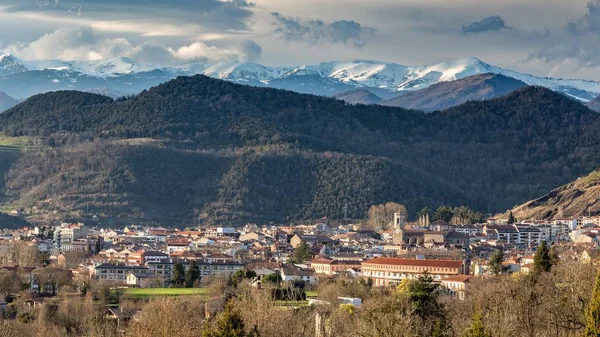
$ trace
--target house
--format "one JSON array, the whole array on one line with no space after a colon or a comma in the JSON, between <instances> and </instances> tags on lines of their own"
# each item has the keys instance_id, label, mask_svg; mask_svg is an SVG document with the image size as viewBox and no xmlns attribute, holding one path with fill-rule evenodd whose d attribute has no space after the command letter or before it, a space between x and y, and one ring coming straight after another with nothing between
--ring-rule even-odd
<instances>
[{"instance_id":1,"label":"house","mask_svg":"<svg viewBox=\"0 0 600 337\"><path fill-rule=\"evenodd\" d=\"M472 277L467 275L453 275L455 276L450 276L440 280L441 285L446 294L454 298L461 300L465 300L465 294L467 285Z\"/></svg>"},{"instance_id":2,"label":"house","mask_svg":"<svg viewBox=\"0 0 600 337\"><path fill-rule=\"evenodd\" d=\"M96 279L101 280L108 281L125 282L128 274L133 273L137 275L141 275L148 274L149 272L148 268L143 266L131 266L116 264L104 263L93 268L92 274Z\"/></svg>"},{"instance_id":3,"label":"house","mask_svg":"<svg viewBox=\"0 0 600 337\"><path fill-rule=\"evenodd\" d=\"M175 239L167 240L167 254L171 254L175 252L181 252L190 250L191 243L187 240L189 239L182 238L178 238L180 239Z\"/></svg>"},{"instance_id":4,"label":"house","mask_svg":"<svg viewBox=\"0 0 600 337\"><path fill-rule=\"evenodd\" d=\"M438 232L443 231L448 231L446 230L450 229L450 224L447 222L443 220L437 220L429 225L429 229L432 231L436 231Z\"/></svg>"},{"instance_id":5,"label":"house","mask_svg":"<svg viewBox=\"0 0 600 337\"><path fill-rule=\"evenodd\" d=\"M470 261L466 260L465 261L455 260L433 260L413 259L391 258L377 258L362 262L361 267L363 278L372 279L374 286L380 286L397 285L404 279L415 279L427 272L433 279L438 281L449 276L456 275L464 275L469 274Z\"/></svg>"},{"instance_id":6,"label":"house","mask_svg":"<svg viewBox=\"0 0 600 337\"><path fill-rule=\"evenodd\" d=\"M131 309L124 309L122 307L118 308L111 308L106 310L104 317L109 320L113 320L116 321L117 327L120 327L128 322L133 319L136 314L137 314L137 310Z\"/></svg>"},{"instance_id":7,"label":"house","mask_svg":"<svg viewBox=\"0 0 600 337\"><path fill-rule=\"evenodd\" d=\"M296 248L303 242L305 242L310 245L324 244L324 245L328 244L332 242L332 239L325 235L312 235L296 234L291 238L290 243L292 247Z\"/></svg>"},{"instance_id":8,"label":"house","mask_svg":"<svg viewBox=\"0 0 600 337\"><path fill-rule=\"evenodd\" d=\"M255 241L259 241L261 242L265 240L265 235L261 233L251 232L240 236L239 239L240 242Z\"/></svg>"},{"instance_id":9,"label":"house","mask_svg":"<svg viewBox=\"0 0 600 337\"><path fill-rule=\"evenodd\" d=\"M463 248L468 248L470 245L470 235L459 232L452 230L451 230L446 233L445 238L445 242L456 247Z\"/></svg>"},{"instance_id":10,"label":"house","mask_svg":"<svg viewBox=\"0 0 600 337\"><path fill-rule=\"evenodd\" d=\"M311 268L318 274L332 275L340 273L344 273L350 268L360 268L362 261L354 260L356 261L348 260L343 260L321 259L313 259L311 262Z\"/></svg>"},{"instance_id":11,"label":"house","mask_svg":"<svg viewBox=\"0 0 600 337\"><path fill-rule=\"evenodd\" d=\"M307 284L317 284L317 278L315 273L311 271L299 269L294 267L284 266L280 272L282 281L286 282L303 281Z\"/></svg>"},{"instance_id":12,"label":"house","mask_svg":"<svg viewBox=\"0 0 600 337\"><path fill-rule=\"evenodd\" d=\"M143 288L158 288L164 286L164 279L155 275L149 274L142 274L128 273L126 279L126 285Z\"/></svg>"}]
</instances>

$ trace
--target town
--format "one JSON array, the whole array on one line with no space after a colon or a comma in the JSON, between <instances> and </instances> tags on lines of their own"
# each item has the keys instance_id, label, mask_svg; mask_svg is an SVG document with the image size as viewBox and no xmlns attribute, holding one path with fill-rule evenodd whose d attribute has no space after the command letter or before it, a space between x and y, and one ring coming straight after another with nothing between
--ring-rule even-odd
<instances>
[{"instance_id":1,"label":"town","mask_svg":"<svg viewBox=\"0 0 600 337\"><path fill-rule=\"evenodd\" d=\"M407 222L407 216L403 211L393 213L387 223L379 228L368 228L362 224L344 224L324 218L300 225L267 225L247 224L241 228L227 227L211 227L182 229L133 225L117 228L90 227L84 223L63 223L59 225L3 230L0 239L0 289L3 295L0 310L3 316L9 318L20 296L25 296L27 307L40 306L66 293L86 294L93 282L126 295L150 296L164 294L202 294L206 287L220 278L243 277L253 287L260 289L274 283L301 290L291 295L274 295L280 306L293 308L313 304L335 304L319 295L319 285L338 279L364 283L374 287L399 287L408 282L427 278L436 285L439 295L453 301L465 301L472 280L489 278L499 274L527 274L535 272L534 256L541 246L554 258L585 264L597 262L599 249L600 217L581 217L548 221L515 221L511 212L509 220L489 218L486 222L471 224L455 223L457 219L429 221L429 215L420 216L415 222ZM348 292L332 300L361 308L363 299ZM110 309L106 316L133 319L134 311L124 316L120 310Z\"/></svg>"}]
</instances>

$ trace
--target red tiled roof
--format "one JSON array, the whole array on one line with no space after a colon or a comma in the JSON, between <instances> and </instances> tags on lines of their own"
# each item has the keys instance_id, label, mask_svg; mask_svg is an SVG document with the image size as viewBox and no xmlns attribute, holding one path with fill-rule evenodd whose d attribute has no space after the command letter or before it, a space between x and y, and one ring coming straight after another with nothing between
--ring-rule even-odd
<instances>
[{"instance_id":1,"label":"red tiled roof","mask_svg":"<svg viewBox=\"0 0 600 337\"><path fill-rule=\"evenodd\" d=\"M442 282L446 281L451 282L468 282L471 278L471 276L465 275L453 275L446 278L444 278L441 280Z\"/></svg>"},{"instance_id":2,"label":"red tiled roof","mask_svg":"<svg viewBox=\"0 0 600 337\"><path fill-rule=\"evenodd\" d=\"M364 261L363 264L369 264L392 265L419 266L430 267L437 267L460 268L464 262L453 260L423 260L413 259L391 258L376 258L372 260Z\"/></svg>"},{"instance_id":3,"label":"red tiled roof","mask_svg":"<svg viewBox=\"0 0 600 337\"><path fill-rule=\"evenodd\" d=\"M330 264L335 261L332 260L324 259L314 259L310 262L313 264Z\"/></svg>"}]
</instances>

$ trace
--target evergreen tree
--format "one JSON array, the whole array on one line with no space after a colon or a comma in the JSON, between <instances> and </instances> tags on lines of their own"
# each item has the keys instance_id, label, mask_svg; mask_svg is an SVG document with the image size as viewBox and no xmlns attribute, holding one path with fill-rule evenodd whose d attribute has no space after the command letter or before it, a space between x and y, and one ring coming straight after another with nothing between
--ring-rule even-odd
<instances>
[{"instance_id":1,"label":"evergreen tree","mask_svg":"<svg viewBox=\"0 0 600 337\"><path fill-rule=\"evenodd\" d=\"M585 313L585 328L584 337L596 337L600 336L600 270L597 275L595 285L593 289L592 297L589 303Z\"/></svg>"},{"instance_id":2,"label":"evergreen tree","mask_svg":"<svg viewBox=\"0 0 600 337\"><path fill-rule=\"evenodd\" d=\"M185 277L184 278L185 282L185 286L188 288L192 288L194 286L195 282L199 280L200 278L200 271L198 266L195 260L192 260L190 266L185 273Z\"/></svg>"},{"instance_id":3,"label":"evergreen tree","mask_svg":"<svg viewBox=\"0 0 600 337\"><path fill-rule=\"evenodd\" d=\"M101 246L100 238L97 238L96 242L95 243L95 249L94 253L96 254L100 253L102 245Z\"/></svg>"},{"instance_id":4,"label":"evergreen tree","mask_svg":"<svg viewBox=\"0 0 600 337\"><path fill-rule=\"evenodd\" d=\"M552 265L552 263L548 246L546 242L542 240L542 242L538 247L535 254L534 259L534 273L546 272L550 272Z\"/></svg>"},{"instance_id":5,"label":"evergreen tree","mask_svg":"<svg viewBox=\"0 0 600 337\"><path fill-rule=\"evenodd\" d=\"M553 266L558 262L559 258L557 249L557 245L552 245L551 249L550 247L549 255L551 263Z\"/></svg>"},{"instance_id":6,"label":"evergreen tree","mask_svg":"<svg viewBox=\"0 0 600 337\"><path fill-rule=\"evenodd\" d=\"M451 221L454 215L452 208L447 206L441 206L436 209L436 211L434 215L434 221L438 220L442 220L447 222Z\"/></svg>"},{"instance_id":7,"label":"evergreen tree","mask_svg":"<svg viewBox=\"0 0 600 337\"><path fill-rule=\"evenodd\" d=\"M483 324L481 312L477 311L473 314L472 320L472 324L468 329L464 331L462 337L491 337L491 333L486 330Z\"/></svg>"},{"instance_id":8,"label":"evergreen tree","mask_svg":"<svg viewBox=\"0 0 600 337\"><path fill-rule=\"evenodd\" d=\"M513 224L517 221L516 220L511 210L509 213L509 216L507 222L509 224Z\"/></svg>"},{"instance_id":9,"label":"evergreen tree","mask_svg":"<svg viewBox=\"0 0 600 337\"><path fill-rule=\"evenodd\" d=\"M489 269L492 274L497 275L501 273L502 271L502 264L504 256L504 254L502 250L495 250L490 256L489 265Z\"/></svg>"},{"instance_id":10,"label":"evergreen tree","mask_svg":"<svg viewBox=\"0 0 600 337\"><path fill-rule=\"evenodd\" d=\"M302 241L298 247L294 249L293 256L293 261L297 263L300 263L310 259L313 257L312 249L311 248L306 242Z\"/></svg>"},{"instance_id":11,"label":"evergreen tree","mask_svg":"<svg viewBox=\"0 0 600 337\"><path fill-rule=\"evenodd\" d=\"M176 263L172 271L171 278L171 286L174 287L180 287L184 285L185 271L183 265L179 263Z\"/></svg>"},{"instance_id":12,"label":"evergreen tree","mask_svg":"<svg viewBox=\"0 0 600 337\"><path fill-rule=\"evenodd\" d=\"M215 328L206 327L202 333L202 337L258 337L256 327L249 333L245 333L245 325L241 316L233 307L232 303L228 301L223 312L217 321Z\"/></svg>"}]
</instances>

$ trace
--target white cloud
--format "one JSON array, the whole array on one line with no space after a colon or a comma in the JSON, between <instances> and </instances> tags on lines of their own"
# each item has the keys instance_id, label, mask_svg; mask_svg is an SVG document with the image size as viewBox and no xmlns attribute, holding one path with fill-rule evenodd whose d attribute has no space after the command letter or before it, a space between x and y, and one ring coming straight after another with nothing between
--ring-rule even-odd
<instances>
[{"instance_id":1,"label":"white cloud","mask_svg":"<svg viewBox=\"0 0 600 337\"><path fill-rule=\"evenodd\" d=\"M23 59L38 60L58 59L63 60L86 60L109 59L122 56L128 57L141 63L160 65L172 65L191 62L213 62L238 60L242 61L258 59L262 51L261 47L253 41L248 40L231 44L223 47L207 45L203 42L197 41L187 45L172 47L150 42L144 42L140 44L135 44L124 38L111 38L98 34L91 28L61 28L50 34L47 34L34 41L24 44L13 44L5 48L5 52L9 52Z\"/></svg>"},{"instance_id":2,"label":"white cloud","mask_svg":"<svg viewBox=\"0 0 600 337\"><path fill-rule=\"evenodd\" d=\"M91 28L61 28L50 34L45 35L36 40L26 44L13 44L5 50L25 59L49 59L72 60L92 60L121 55L132 49L132 47L128 40L121 38L110 39L101 35L97 35Z\"/></svg>"}]
</instances>

